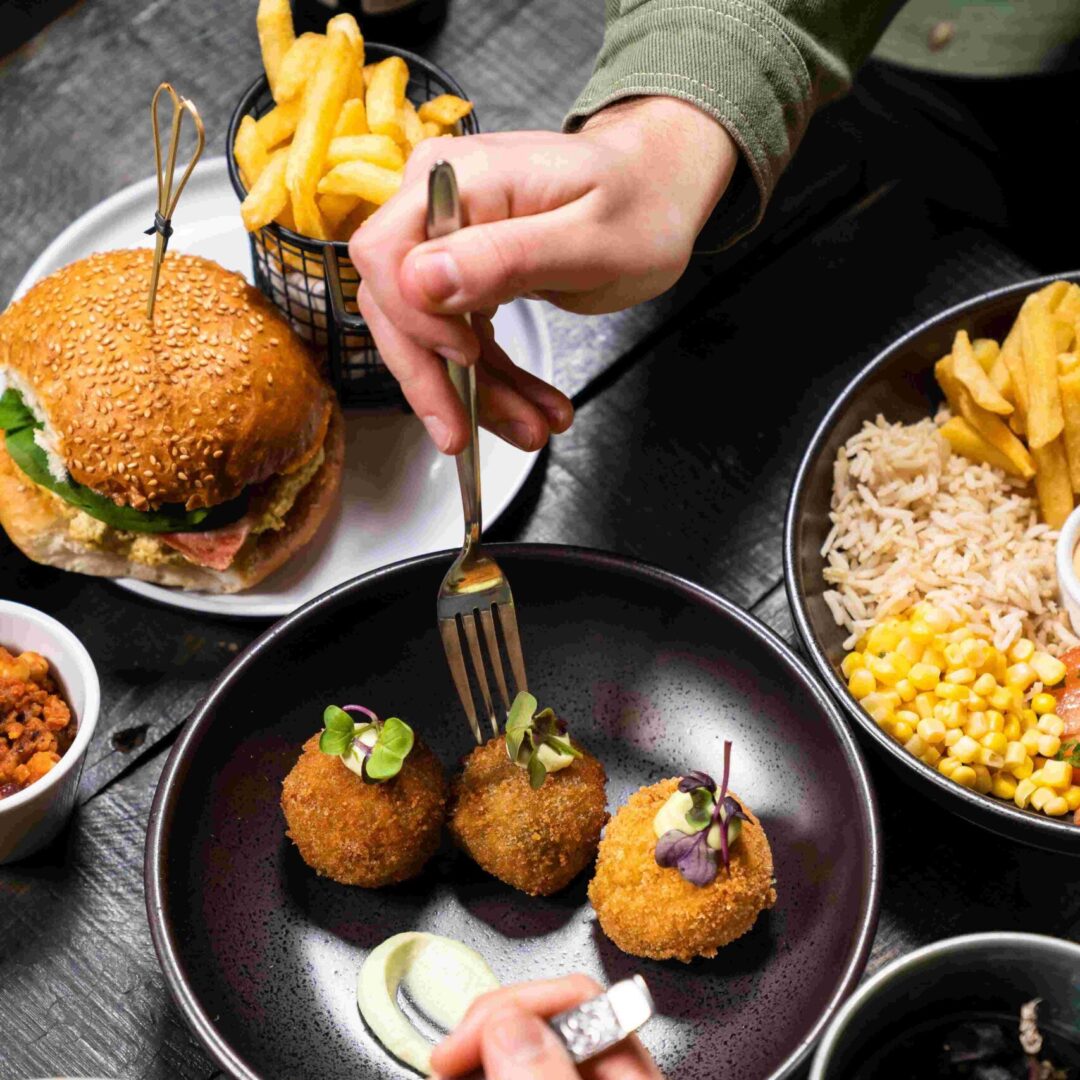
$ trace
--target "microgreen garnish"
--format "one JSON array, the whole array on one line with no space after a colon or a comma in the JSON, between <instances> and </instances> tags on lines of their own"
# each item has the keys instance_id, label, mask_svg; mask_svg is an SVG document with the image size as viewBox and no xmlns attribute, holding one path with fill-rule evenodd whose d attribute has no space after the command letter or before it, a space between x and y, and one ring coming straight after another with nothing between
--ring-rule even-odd
<instances>
[{"instance_id":1,"label":"microgreen garnish","mask_svg":"<svg viewBox=\"0 0 1080 1080\"><path fill-rule=\"evenodd\" d=\"M509 711L505 732L507 752L511 761L527 770L531 787L537 789L542 786L549 770L541 750L546 746L551 754L574 757L582 756L566 736L567 726L549 707L537 713L538 702L534 696L523 691L516 696Z\"/></svg>"},{"instance_id":2,"label":"microgreen garnish","mask_svg":"<svg viewBox=\"0 0 1080 1080\"><path fill-rule=\"evenodd\" d=\"M1080 768L1080 741L1073 740L1069 742L1063 743L1056 755L1055 760L1064 761L1077 768Z\"/></svg>"},{"instance_id":3,"label":"microgreen garnish","mask_svg":"<svg viewBox=\"0 0 1080 1080\"><path fill-rule=\"evenodd\" d=\"M725 869L730 870L729 830L734 822L748 820L747 816L733 797L727 794L730 766L731 741L724 741L724 770L719 793L715 782L708 774L696 771L683 776L677 790L692 796L692 805L685 815L686 824L693 830L689 833L676 829L669 830L658 839L655 850L655 862L665 868L675 867L689 883L702 887L711 884L718 872L717 852L709 843L710 832L716 826L720 843L720 859Z\"/></svg>"},{"instance_id":4,"label":"microgreen garnish","mask_svg":"<svg viewBox=\"0 0 1080 1080\"><path fill-rule=\"evenodd\" d=\"M341 757L345 764L364 778L374 782L384 781L398 774L414 743L412 728L395 716L381 722L375 713L363 706L355 705L338 706L330 705L324 711L324 728L319 741L319 749L325 753ZM356 723L348 713L361 713L370 718L369 722Z\"/></svg>"}]
</instances>

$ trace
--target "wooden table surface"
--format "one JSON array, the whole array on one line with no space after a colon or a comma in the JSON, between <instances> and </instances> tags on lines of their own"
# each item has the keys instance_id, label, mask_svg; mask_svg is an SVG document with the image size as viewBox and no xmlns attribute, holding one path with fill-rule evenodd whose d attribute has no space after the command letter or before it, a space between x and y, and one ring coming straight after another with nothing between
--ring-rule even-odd
<instances>
[{"instance_id":1,"label":"wooden table surface","mask_svg":"<svg viewBox=\"0 0 1080 1080\"><path fill-rule=\"evenodd\" d=\"M987 186L995 150L964 146L870 71L856 94L818 117L762 231L732 253L697 261L674 295L617 323L605 340L611 366L576 395L577 423L545 452L519 498L489 532L490 539L566 543L608 549L660 564L731 598L796 643L781 579L781 518L799 454L834 394L875 351L924 316L988 287L1067 268L982 206L1007 206L1009 192ZM72 824L44 854L0 870L0 1080L60 1075L196 1080L219 1075L170 1001L149 938L143 905L142 854L147 815L157 780L176 731L217 673L268 624L181 613L134 597L110 583L36 567L0 536L0 593L60 617L85 642L103 678L103 709ZM0 63L0 158L5 226L0 236L0 299L5 299L42 246L74 217L120 187L150 173L145 103L160 78L172 79L199 102L216 153L235 96L258 71L252 3L84 0ZM1080 895L1073 868L1053 856L1006 843L924 805L871 759L885 834L885 881L880 923L868 971L924 943L970 930L1015 929L1080 938ZM424 51L459 75L476 97L487 129L556 125L588 72L601 33L600 2L545 0L507 4L454 0L449 23ZM563 345L587 358L596 324L562 318ZM952 155L946 167L922 167L904 152L903 139ZM983 196L964 205L964 169Z\"/></svg>"}]
</instances>

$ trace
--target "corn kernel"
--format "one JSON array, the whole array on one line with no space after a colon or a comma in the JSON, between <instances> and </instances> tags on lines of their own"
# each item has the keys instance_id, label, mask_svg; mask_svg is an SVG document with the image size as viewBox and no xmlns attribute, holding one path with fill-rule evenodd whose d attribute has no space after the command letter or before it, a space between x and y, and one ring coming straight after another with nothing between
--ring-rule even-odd
<instances>
[{"instance_id":1,"label":"corn kernel","mask_svg":"<svg viewBox=\"0 0 1080 1080\"><path fill-rule=\"evenodd\" d=\"M979 765L995 769L1000 769L1004 763L1003 755L989 748L982 746L977 751L974 761Z\"/></svg>"},{"instance_id":2,"label":"corn kernel","mask_svg":"<svg viewBox=\"0 0 1080 1080\"><path fill-rule=\"evenodd\" d=\"M921 757L924 752L928 749L928 745L917 733L913 733L904 743L904 749L916 757Z\"/></svg>"},{"instance_id":3,"label":"corn kernel","mask_svg":"<svg viewBox=\"0 0 1080 1080\"><path fill-rule=\"evenodd\" d=\"M977 775L974 769L967 765L961 764L952 772L951 779L965 787L974 788L977 779Z\"/></svg>"},{"instance_id":4,"label":"corn kernel","mask_svg":"<svg viewBox=\"0 0 1080 1080\"><path fill-rule=\"evenodd\" d=\"M1056 707L1056 698L1050 693L1042 692L1033 696L1029 705L1035 713L1039 715L1053 713Z\"/></svg>"},{"instance_id":5,"label":"corn kernel","mask_svg":"<svg viewBox=\"0 0 1080 1080\"><path fill-rule=\"evenodd\" d=\"M969 667L980 668L986 665L991 655L990 648L985 641L975 638L962 642L961 650L964 661Z\"/></svg>"},{"instance_id":6,"label":"corn kernel","mask_svg":"<svg viewBox=\"0 0 1080 1080\"><path fill-rule=\"evenodd\" d=\"M991 696L998 686L992 674L985 673L976 678L972 688L974 692L985 697Z\"/></svg>"},{"instance_id":7,"label":"corn kernel","mask_svg":"<svg viewBox=\"0 0 1080 1080\"><path fill-rule=\"evenodd\" d=\"M965 733L951 748L950 752L953 757L965 765L974 760L980 748L977 742Z\"/></svg>"},{"instance_id":8,"label":"corn kernel","mask_svg":"<svg viewBox=\"0 0 1080 1080\"><path fill-rule=\"evenodd\" d=\"M866 647L869 652L880 654L886 653L896 648L899 643L901 636L898 630L890 622L878 624L871 628L866 639Z\"/></svg>"},{"instance_id":9,"label":"corn kernel","mask_svg":"<svg viewBox=\"0 0 1080 1080\"><path fill-rule=\"evenodd\" d=\"M916 711L920 717L924 719L934 716L934 707L936 700L933 694L929 693L921 693L916 696L913 702Z\"/></svg>"},{"instance_id":10,"label":"corn kernel","mask_svg":"<svg viewBox=\"0 0 1080 1080\"><path fill-rule=\"evenodd\" d=\"M1053 760L1048 762L1041 768L1042 778L1042 783L1063 792L1068 790L1072 783L1073 769L1069 762Z\"/></svg>"},{"instance_id":11,"label":"corn kernel","mask_svg":"<svg viewBox=\"0 0 1080 1080\"><path fill-rule=\"evenodd\" d=\"M1053 758L1059 751L1061 747L1061 739L1055 735L1041 734L1038 737L1038 751L1040 755L1049 758Z\"/></svg>"},{"instance_id":12,"label":"corn kernel","mask_svg":"<svg viewBox=\"0 0 1080 1080\"><path fill-rule=\"evenodd\" d=\"M860 701L876 690L878 684L873 674L867 668L857 668L851 675L848 681L848 689L855 698Z\"/></svg>"},{"instance_id":13,"label":"corn kernel","mask_svg":"<svg viewBox=\"0 0 1080 1080\"><path fill-rule=\"evenodd\" d=\"M1013 694L1009 688L1002 686L994 690L987 695L988 701L993 708L1004 712L1010 710L1013 706Z\"/></svg>"},{"instance_id":14,"label":"corn kernel","mask_svg":"<svg viewBox=\"0 0 1080 1080\"><path fill-rule=\"evenodd\" d=\"M1017 781L1007 773L1002 772L996 775L993 779L991 787L991 793L1000 798L1008 800L1013 799L1018 785Z\"/></svg>"},{"instance_id":15,"label":"corn kernel","mask_svg":"<svg viewBox=\"0 0 1080 1080\"><path fill-rule=\"evenodd\" d=\"M1041 807L1042 811L1049 816L1057 817L1062 816L1068 812L1069 807L1066 799L1058 795L1047 800Z\"/></svg>"},{"instance_id":16,"label":"corn kernel","mask_svg":"<svg viewBox=\"0 0 1080 1080\"><path fill-rule=\"evenodd\" d=\"M845 678L850 680L852 674L857 670L865 667L865 659L862 653L854 651L845 656L841 664L841 670Z\"/></svg>"},{"instance_id":17,"label":"corn kernel","mask_svg":"<svg viewBox=\"0 0 1080 1080\"><path fill-rule=\"evenodd\" d=\"M941 672L939 668L927 663L918 662L913 664L907 676L919 691L932 691L939 681Z\"/></svg>"},{"instance_id":18,"label":"corn kernel","mask_svg":"<svg viewBox=\"0 0 1080 1080\"><path fill-rule=\"evenodd\" d=\"M917 690L909 678L903 677L896 682L895 686L895 690L902 702L909 703L913 701L917 694Z\"/></svg>"},{"instance_id":19,"label":"corn kernel","mask_svg":"<svg viewBox=\"0 0 1080 1080\"><path fill-rule=\"evenodd\" d=\"M964 659L961 642L951 642L946 644L943 651L950 670L962 667L964 663Z\"/></svg>"},{"instance_id":20,"label":"corn kernel","mask_svg":"<svg viewBox=\"0 0 1080 1080\"><path fill-rule=\"evenodd\" d=\"M985 712L971 712L964 727L965 734L974 739L979 739L990 731Z\"/></svg>"},{"instance_id":21,"label":"corn kernel","mask_svg":"<svg viewBox=\"0 0 1080 1080\"><path fill-rule=\"evenodd\" d=\"M927 648L922 655L921 662L939 670L939 672L944 671L947 666L947 662L942 652L936 648Z\"/></svg>"},{"instance_id":22,"label":"corn kernel","mask_svg":"<svg viewBox=\"0 0 1080 1080\"><path fill-rule=\"evenodd\" d=\"M991 732L1001 732L1004 730L1005 718L1000 712L994 709L986 710L986 718L988 727Z\"/></svg>"},{"instance_id":23,"label":"corn kernel","mask_svg":"<svg viewBox=\"0 0 1080 1080\"><path fill-rule=\"evenodd\" d=\"M896 652L900 655L910 664L914 664L920 658L922 651L923 643L918 642L909 635L903 638L897 647Z\"/></svg>"},{"instance_id":24,"label":"corn kernel","mask_svg":"<svg viewBox=\"0 0 1080 1080\"><path fill-rule=\"evenodd\" d=\"M1036 674L1034 670L1028 663L1018 662L1007 669L1006 676L1006 682L1008 686L1017 687L1022 690L1028 689L1036 680Z\"/></svg>"},{"instance_id":25,"label":"corn kernel","mask_svg":"<svg viewBox=\"0 0 1080 1080\"><path fill-rule=\"evenodd\" d=\"M1069 810L1075 811L1080 808L1080 784L1074 783L1065 794L1065 797Z\"/></svg>"},{"instance_id":26,"label":"corn kernel","mask_svg":"<svg viewBox=\"0 0 1080 1080\"><path fill-rule=\"evenodd\" d=\"M969 690L964 686L950 683L942 681L937 684L934 691L942 700L957 701L966 701L969 695Z\"/></svg>"},{"instance_id":27,"label":"corn kernel","mask_svg":"<svg viewBox=\"0 0 1080 1080\"><path fill-rule=\"evenodd\" d=\"M951 747L955 745L957 741L964 737L962 729L957 727L947 729L943 742L946 747Z\"/></svg>"},{"instance_id":28,"label":"corn kernel","mask_svg":"<svg viewBox=\"0 0 1080 1080\"><path fill-rule=\"evenodd\" d=\"M992 779L990 771L985 765L980 764L972 766L975 773L975 779L974 786L975 790L982 794L986 794L990 792L992 785Z\"/></svg>"},{"instance_id":29,"label":"corn kernel","mask_svg":"<svg viewBox=\"0 0 1080 1080\"><path fill-rule=\"evenodd\" d=\"M962 767L960 763L953 758L947 755L941 758L937 766L938 771L944 775L951 777L956 768Z\"/></svg>"},{"instance_id":30,"label":"corn kernel","mask_svg":"<svg viewBox=\"0 0 1080 1080\"><path fill-rule=\"evenodd\" d=\"M1028 756L1027 751L1022 742L1018 741L1010 741L1008 744L1004 753L1004 767L1010 769L1026 760Z\"/></svg>"},{"instance_id":31,"label":"corn kernel","mask_svg":"<svg viewBox=\"0 0 1080 1080\"><path fill-rule=\"evenodd\" d=\"M1018 784L1014 796L1014 801L1016 805L1022 809L1026 808L1034 792L1039 789L1028 779L1023 779Z\"/></svg>"},{"instance_id":32,"label":"corn kernel","mask_svg":"<svg viewBox=\"0 0 1080 1080\"><path fill-rule=\"evenodd\" d=\"M1000 755L1004 754L1008 744L1008 741L1003 733L999 731L990 731L980 739L982 745Z\"/></svg>"},{"instance_id":33,"label":"corn kernel","mask_svg":"<svg viewBox=\"0 0 1080 1080\"><path fill-rule=\"evenodd\" d=\"M1030 796L1030 805L1037 810L1041 810L1049 802L1055 797L1053 790L1045 787L1037 786Z\"/></svg>"},{"instance_id":34,"label":"corn kernel","mask_svg":"<svg viewBox=\"0 0 1080 1080\"><path fill-rule=\"evenodd\" d=\"M1012 767L1010 770L1013 776L1018 780L1029 779L1034 770L1035 766L1033 761L1030 757L1026 757L1022 763Z\"/></svg>"},{"instance_id":35,"label":"corn kernel","mask_svg":"<svg viewBox=\"0 0 1080 1080\"><path fill-rule=\"evenodd\" d=\"M936 767L942 756L938 749L933 746L928 746L921 758L924 762L932 767Z\"/></svg>"},{"instance_id":36,"label":"corn kernel","mask_svg":"<svg viewBox=\"0 0 1080 1080\"><path fill-rule=\"evenodd\" d=\"M1065 664L1045 652L1039 651L1034 654L1030 661L1031 666L1044 686L1053 686L1060 682L1064 679L1066 672Z\"/></svg>"},{"instance_id":37,"label":"corn kernel","mask_svg":"<svg viewBox=\"0 0 1080 1080\"><path fill-rule=\"evenodd\" d=\"M947 613L937 608L928 605L920 614L922 622L935 634L942 633L948 630L951 624L951 620Z\"/></svg>"},{"instance_id":38,"label":"corn kernel","mask_svg":"<svg viewBox=\"0 0 1080 1080\"><path fill-rule=\"evenodd\" d=\"M1030 755L1035 755L1039 749L1039 740L1042 736L1037 730L1029 729L1022 734L1020 741L1024 748L1026 753Z\"/></svg>"},{"instance_id":39,"label":"corn kernel","mask_svg":"<svg viewBox=\"0 0 1080 1080\"><path fill-rule=\"evenodd\" d=\"M1036 726L1039 731L1048 734L1060 737L1063 733L1064 729L1064 723L1055 713L1044 713L1039 719Z\"/></svg>"},{"instance_id":40,"label":"corn kernel","mask_svg":"<svg viewBox=\"0 0 1080 1080\"><path fill-rule=\"evenodd\" d=\"M977 677L976 671L970 667L960 667L951 671L946 677L945 681L956 684L973 684Z\"/></svg>"},{"instance_id":41,"label":"corn kernel","mask_svg":"<svg viewBox=\"0 0 1080 1080\"><path fill-rule=\"evenodd\" d=\"M969 710L973 712L981 712L985 711L988 703L985 698L970 691L969 696L964 703Z\"/></svg>"},{"instance_id":42,"label":"corn kernel","mask_svg":"<svg viewBox=\"0 0 1080 1080\"><path fill-rule=\"evenodd\" d=\"M909 627L908 633L910 640L919 645L924 646L930 643L934 636L935 631L921 618L917 618L912 620Z\"/></svg>"},{"instance_id":43,"label":"corn kernel","mask_svg":"<svg viewBox=\"0 0 1080 1080\"><path fill-rule=\"evenodd\" d=\"M1018 740L1021 734L1021 723L1018 717L1014 715L1010 715L1006 719L1004 726L1002 730L1009 742Z\"/></svg>"},{"instance_id":44,"label":"corn kernel","mask_svg":"<svg viewBox=\"0 0 1080 1080\"><path fill-rule=\"evenodd\" d=\"M879 683L892 686L900 677L892 660L886 657L881 658L870 655L867 660L867 667Z\"/></svg>"},{"instance_id":45,"label":"corn kernel","mask_svg":"<svg viewBox=\"0 0 1080 1080\"><path fill-rule=\"evenodd\" d=\"M913 735L913 728L911 724L902 720L896 720L892 727L891 733L896 740L902 743L906 743Z\"/></svg>"},{"instance_id":46,"label":"corn kernel","mask_svg":"<svg viewBox=\"0 0 1080 1080\"><path fill-rule=\"evenodd\" d=\"M1028 661L1033 655L1035 651L1033 642L1028 639L1020 638L1013 645L1009 651L1009 658L1015 663Z\"/></svg>"},{"instance_id":47,"label":"corn kernel","mask_svg":"<svg viewBox=\"0 0 1080 1080\"><path fill-rule=\"evenodd\" d=\"M946 734L946 727L941 720L934 718L920 720L917 725L917 732L927 745L936 745L943 742Z\"/></svg>"},{"instance_id":48,"label":"corn kernel","mask_svg":"<svg viewBox=\"0 0 1080 1080\"><path fill-rule=\"evenodd\" d=\"M970 639L974 636L971 628L965 625L960 625L949 631L944 635L949 642L960 644Z\"/></svg>"}]
</instances>

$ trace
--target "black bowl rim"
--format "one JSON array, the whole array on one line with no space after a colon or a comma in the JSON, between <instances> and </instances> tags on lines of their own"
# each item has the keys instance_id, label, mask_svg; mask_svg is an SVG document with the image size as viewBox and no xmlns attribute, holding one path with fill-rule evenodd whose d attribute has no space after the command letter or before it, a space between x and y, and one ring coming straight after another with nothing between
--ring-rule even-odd
<instances>
[{"instance_id":1,"label":"black bowl rim","mask_svg":"<svg viewBox=\"0 0 1080 1080\"><path fill-rule=\"evenodd\" d=\"M1080 281L1080 270L1039 277L991 290L954 305L922 322L879 352L845 387L818 425L799 464L786 508L783 543L783 561L786 593L799 636L820 676L862 732L872 739L876 747L908 770L903 775L928 788L930 794L947 805L954 798L956 813L990 831L1059 853L1080 855L1080 827L962 787L906 751L877 726L852 697L813 632L805 602L805 592L797 588L799 559L796 544L797 525L807 499L806 485L812 467L832 433L840 414L861 392L864 384L923 334L1000 299L1023 296L1056 280Z\"/></svg>"},{"instance_id":2,"label":"black bowl rim","mask_svg":"<svg viewBox=\"0 0 1080 1080\"><path fill-rule=\"evenodd\" d=\"M258 94L268 87L268 79L264 72L255 78L245 89L231 114L226 133L226 156L229 178L238 200L242 203L248 193L242 181L233 151L237 131L244 116L250 112L252 102ZM382 60L396 55L405 60L410 69L419 68L436 77L456 96L469 100L460 84L451 74L439 65L411 51L395 45L365 40L364 47ZM341 241L322 241L296 232L272 221L262 228L299 249L313 251L332 247L339 257L347 257L348 243ZM480 130L475 106L466 119L471 130L467 134L478 134Z\"/></svg>"},{"instance_id":3,"label":"black bowl rim","mask_svg":"<svg viewBox=\"0 0 1080 1080\"><path fill-rule=\"evenodd\" d=\"M834 701L805 662L768 626L730 601L697 584L654 565L617 554L583 547L536 544L491 544L490 549L495 556L520 557L611 571L667 587L730 618L768 647L819 703L852 771L864 816L869 856L858 930L839 985L807 1035L768 1080L784 1080L805 1064L819 1038L861 978L868 959L878 923L882 877L881 831L876 797L863 756ZM320 607L350 593L362 594L371 583L420 567L445 565L456 552L444 551L392 563L330 589L276 623L238 654L212 685L208 693L189 716L159 778L148 821L144 863L144 881L147 915L152 941L170 993L194 1033L218 1065L241 1080L261 1080L260 1075L221 1036L190 985L177 949L165 901L169 828L176 812L179 786L187 773L186 754L199 743L218 701L241 671L280 637L316 614Z\"/></svg>"}]
</instances>

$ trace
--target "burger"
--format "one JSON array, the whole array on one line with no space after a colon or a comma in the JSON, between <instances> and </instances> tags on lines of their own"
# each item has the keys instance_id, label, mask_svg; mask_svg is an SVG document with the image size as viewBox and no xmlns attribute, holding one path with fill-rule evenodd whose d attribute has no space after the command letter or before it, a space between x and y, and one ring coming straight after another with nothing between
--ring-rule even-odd
<instances>
[{"instance_id":1,"label":"burger","mask_svg":"<svg viewBox=\"0 0 1080 1080\"><path fill-rule=\"evenodd\" d=\"M325 384L307 347L268 301L237 275L204 258L172 253L162 263L153 320L145 312L153 258L149 250L121 250L80 260L42 280L0 316L0 523L20 550L40 563L88 574L129 577L189 589L230 593L255 585L310 540L334 503L343 470L343 422L333 391Z\"/></svg>"}]
</instances>

